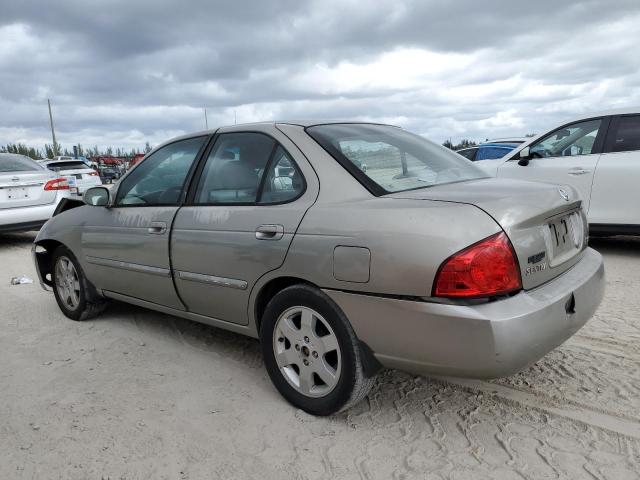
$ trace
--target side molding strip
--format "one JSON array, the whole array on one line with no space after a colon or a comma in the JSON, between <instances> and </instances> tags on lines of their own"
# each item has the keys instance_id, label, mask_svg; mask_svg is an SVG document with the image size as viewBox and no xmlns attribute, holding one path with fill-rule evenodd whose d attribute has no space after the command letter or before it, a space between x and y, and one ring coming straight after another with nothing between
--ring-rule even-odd
<instances>
[{"instance_id":1,"label":"side molding strip","mask_svg":"<svg viewBox=\"0 0 640 480\"><path fill-rule=\"evenodd\" d=\"M191 281L209 284L243 290L246 290L248 286L248 282L241 280L214 276L182 271L177 271L178 278L182 280Z\"/></svg>"},{"instance_id":2,"label":"side molding strip","mask_svg":"<svg viewBox=\"0 0 640 480\"><path fill-rule=\"evenodd\" d=\"M103 258L90 256L86 257L87 262L92 264L116 268L138 272L151 274L166 277L170 277L171 273L169 269L138 264Z\"/></svg>"}]
</instances>

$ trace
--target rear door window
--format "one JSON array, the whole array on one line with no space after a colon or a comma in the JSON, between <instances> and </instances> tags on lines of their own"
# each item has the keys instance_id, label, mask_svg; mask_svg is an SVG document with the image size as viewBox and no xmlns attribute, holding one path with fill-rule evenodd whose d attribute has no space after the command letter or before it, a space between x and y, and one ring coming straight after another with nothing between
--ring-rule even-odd
<instances>
[{"instance_id":1,"label":"rear door window","mask_svg":"<svg viewBox=\"0 0 640 480\"><path fill-rule=\"evenodd\" d=\"M635 151L640 150L640 115L634 115L632 116L622 116L615 120L612 126L611 132L608 144L608 151L613 152Z\"/></svg>"},{"instance_id":2,"label":"rear door window","mask_svg":"<svg viewBox=\"0 0 640 480\"><path fill-rule=\"evenodd\" d=\"M502 157L512 150L513 148L509 146L492 145L490 146L481 146L479 147L476 160L482 160L497 159Z\"/></svg>"},{"instance_id":3,"label":"rear door window","mask_svg":"<svg viewBox=\"0 0 640 480\"><path fill-rule=\"evenodd\" d=\"M304 178L294 162L282 146L278 146L269 167L265 177L262 190L259 201L260 204L272 204L288 202L298 198L303 192L305 188Z\"/></svg>"},{"instance_id":4,"label":"rear door window","mask_svg":"<svg viewBox=\"0 0 640 480\"><path fill-rule=\"evenodd\" d=\"M208 157L201 176L195 196L195 204L252 204L256 202L262 177L275 146L275 141L270 137L264 134L249 132L220 134Z\"/></svg>"}]
</instances>

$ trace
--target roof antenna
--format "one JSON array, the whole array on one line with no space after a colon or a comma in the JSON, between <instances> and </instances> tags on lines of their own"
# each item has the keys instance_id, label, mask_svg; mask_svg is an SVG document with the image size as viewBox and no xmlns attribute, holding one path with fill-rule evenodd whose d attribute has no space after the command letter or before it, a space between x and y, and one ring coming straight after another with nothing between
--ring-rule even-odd
<instances>
[{"instance_id":1,"label":"roof antenna","mask_svg":"<svg viewBox=\"0 0 640 480\"><path fill-rule=\"evenodd\" d=\"M208 125L207 110L208 109L204 108L205 125L205 129L208 130Z\"/></svg>"},{"instance_id":2,"label":"roof antenna","mask_svg":"<svg viewBox=\"0 0 640 480\"><path fill-rule=\"evenodd\" d=\"M234 108L234 125L238 124L237 123L237 112Z\"/></svg>"}]
</instances>

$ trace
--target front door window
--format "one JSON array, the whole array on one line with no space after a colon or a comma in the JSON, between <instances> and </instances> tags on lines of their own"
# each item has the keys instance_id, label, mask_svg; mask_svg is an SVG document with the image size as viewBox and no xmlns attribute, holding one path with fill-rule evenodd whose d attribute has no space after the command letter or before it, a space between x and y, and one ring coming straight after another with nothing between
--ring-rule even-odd
<instances>
[{"instance_id":1,"label":"front door window","mask_svg":"<svg viewBox=\"0 0 640 480\"><path fill-rule=\"evenodd\" d=\"M558 129L532 145L530 149L532 156L541 158L550 157L588 155L592 153L594 146L602 122L601 118L577 123Z\"/></svg>"},{"instance_id":2,"label":"front door window","mask_svg":"<svg viewBox=\"0 0 640 480\"><path fill-rule=\"evenodd\" d=\"M173 206L178 204L187 174L205 141L207 137L196 137L172 143L161 148L149 156L126 177L122 181L117 193L116 206Z\"/></svg>"}]
</instances>

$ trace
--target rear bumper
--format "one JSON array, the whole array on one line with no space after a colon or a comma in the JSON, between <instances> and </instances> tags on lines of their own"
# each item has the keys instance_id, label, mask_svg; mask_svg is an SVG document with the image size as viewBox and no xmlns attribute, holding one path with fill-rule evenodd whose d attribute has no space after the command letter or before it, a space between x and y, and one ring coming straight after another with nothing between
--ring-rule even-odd
<instances>
[{"instance_id":1,"label":"rear bumper","mask_svg":"<svg viewBox=\"0 0 640 480\"><path fill-rule=\"evenodd\" d=\"M521 370L564 342L583 326L596 310L604 294L604 268L601 255L589 248L578 263L562 275L535 289L524 291L510 298L480 305L466 306L409 301L328 290L324 291L344 310L358 337L370 347L382 365L418 373L484 378L493 378L507 376Z\"/></svg>"},{"instance_id":2,"label":"rear bumper","mask_svg":"<svg viewBox=\"0 0 640 480\"><path fill-rule=\"evenodd\" d=\"M99 177L97 177L92 181L83 180L82 182L75 181L73 185L70 184L70 194L73 196L81 196L90 188L97 186L101 186L102 182Z\"/></svg>"},{"instance_id":3,"label":"rear bumper","mask_svg":"<svg viewBox=\"0 0 640 480\"><path fill-rule=\"evenodd\" d=\"M58 195L53 203L42 205L26 207L20 207L4 209L0 210L0 232L10 232L21 231L38 230L46 221L52 217L56 207L62 196Z\"/></svg>"},{"instance_id":4,"label":"rear bumper","mask_svg":"<svg viewBox=\"0 0 640 480\"><path fill-rule=\"evenodd\" d=\"M33 231L37 231L41 229L41 228L47 220L37 220L39 221L34 221L3 225L0 225L0 233L21 232Z\"/></svg>"}]
</instances>

